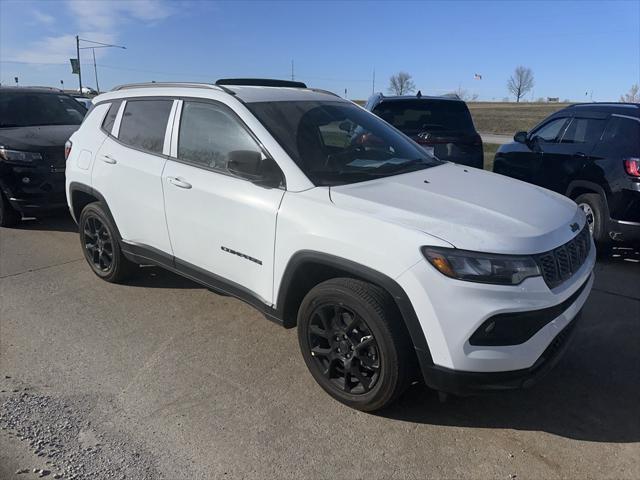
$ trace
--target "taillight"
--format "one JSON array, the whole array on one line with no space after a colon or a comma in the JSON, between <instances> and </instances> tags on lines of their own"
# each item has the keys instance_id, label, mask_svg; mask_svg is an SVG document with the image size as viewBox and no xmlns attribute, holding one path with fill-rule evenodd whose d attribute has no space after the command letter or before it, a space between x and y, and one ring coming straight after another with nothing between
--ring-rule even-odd
<instances>
[{"instance_id":1,"label":"taillight","mask_svg":"<svg viewBox=\"0 0 640 480\"><path fill-rule=\"evenodd\" d=\"M626 173L631 176L636 177L640 177L640 158L628 158L624 160L624 165Z\"/></svg>"},{"instance_id":2,"label":"taillight","mask_svg":"<svg viewBox=\"0 0 640 480\"><path fill-rule=\"evenodd\" d=\"M67 140L65 144L64 152L65 160L67 160L71 152L72 146L72 142L69 140Z\"/></svg>"}]
</instances>

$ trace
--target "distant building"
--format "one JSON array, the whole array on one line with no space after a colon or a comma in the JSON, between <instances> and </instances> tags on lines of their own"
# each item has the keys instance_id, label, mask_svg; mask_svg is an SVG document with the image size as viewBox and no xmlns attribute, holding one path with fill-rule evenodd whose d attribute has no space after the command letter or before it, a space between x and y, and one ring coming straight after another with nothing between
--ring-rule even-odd
<instances>
[{"instance_id":1,"label":"distant building","mask_svg":"<svg viewBox=\"0 0 640 480\"><path fill-rule=\"evenodd\" d=\"M559 101L559 97L547 97L547 102L558 103Z\"/></svg>"}]
</instances>

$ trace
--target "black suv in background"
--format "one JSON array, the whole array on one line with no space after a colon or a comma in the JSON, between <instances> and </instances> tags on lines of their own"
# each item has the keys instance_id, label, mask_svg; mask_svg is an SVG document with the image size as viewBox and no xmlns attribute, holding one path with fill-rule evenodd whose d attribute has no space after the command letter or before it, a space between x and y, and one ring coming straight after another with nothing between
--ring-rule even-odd
<instances>
[{"instance_id":1,"label":"black suv in background","mask_svg":"<svg viewBox=\"0 0 640 480\"><path fill-rule=\"evenodd\" d=\"M87 111L82 105L70 96L56 89L28 87L0 87L0 226L15 226L22 216L37 216L48 211L66 209L65 184L65 142L80 125Z\"/></svg>"},{"instance_id":2,"label":"black suv in background","mask_svg":"<svg viewBox=\"0 0 640 480\"><path fill-rule=\"evenodd\" d=\"M599 248L604 253L615 241L640 245L640 104L598 103L572 105L550 116L529 132L517 132L514 137L515 142L500 146L495 157L493 171L550 189L574 199L586 213L590 229Z\"/></svg>"},{"instance_id":3,"label":"black suv in background","mask_svg":"<svg viewBox=\"0 0 640 480\"><path fill-rule=\"evenodd\" d=\"M483 147L481 138L475 129L470 113L465 102L454 95L441 97L423 96L419 93L414 96L388 96L378 93L370 97L366 104L365 108L383 119L418 143L430 153L439 159L446 160L478 168L483 168Z\"/></svg>"}]
</instances>

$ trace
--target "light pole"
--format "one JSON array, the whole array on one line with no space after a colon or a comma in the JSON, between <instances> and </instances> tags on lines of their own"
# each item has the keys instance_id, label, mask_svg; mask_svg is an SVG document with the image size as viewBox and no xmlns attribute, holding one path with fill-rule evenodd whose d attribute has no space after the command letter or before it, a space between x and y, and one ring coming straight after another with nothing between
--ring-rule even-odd
<instances>
[{"instance_id":1,"label":"light pole","mask_svg":"<svg viewBox=\"0 0 640 480\"><path fill-rule=\"evenodd\" d=\"M108 44L80 38L76 35L79 74L80 92L82 95L82 86L80 60L80 50L85 49L92 49L94 70L96 85L96 89L98 93L100 92L98 80L98 76L96 60L95 55L95 49L100 48L113 48L126 49L126 47L118 45ZM80 47L80 41L92 44L91 46Z\"/></svg>"}]
</instances>

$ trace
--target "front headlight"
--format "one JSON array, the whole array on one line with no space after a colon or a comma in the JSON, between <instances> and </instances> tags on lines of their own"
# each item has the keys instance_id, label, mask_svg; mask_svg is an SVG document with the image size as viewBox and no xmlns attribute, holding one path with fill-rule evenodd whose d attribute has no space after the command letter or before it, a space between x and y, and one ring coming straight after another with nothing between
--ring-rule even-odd
<instances>
[{"instance_id":1,"label":"front headlight","mask_svg":"<svg viewBox=\"0 0 640 480\"><path fill-rule=\"evenodd\" d=\"M435 247L422 247L422 252L426 259L439 271L445 275L456 279L475 282L508 285L518 285L527 278L541 275L539 268L533 258L526 256L520 256L496 254L490 254L454 249Z\"/></svg>"},{"instance_id":2,"label":"front headlight","mask_svg":"<svg viewBox=\"0 0 640 480\"><path fill-rule=\"evenodd\" d=\"M7 149L4 147L0 147L0 160L8 162L17 163L31 163L36 162L42 160L42 155L37 152L30 152Z\"/></svg>"}]
</instances>

